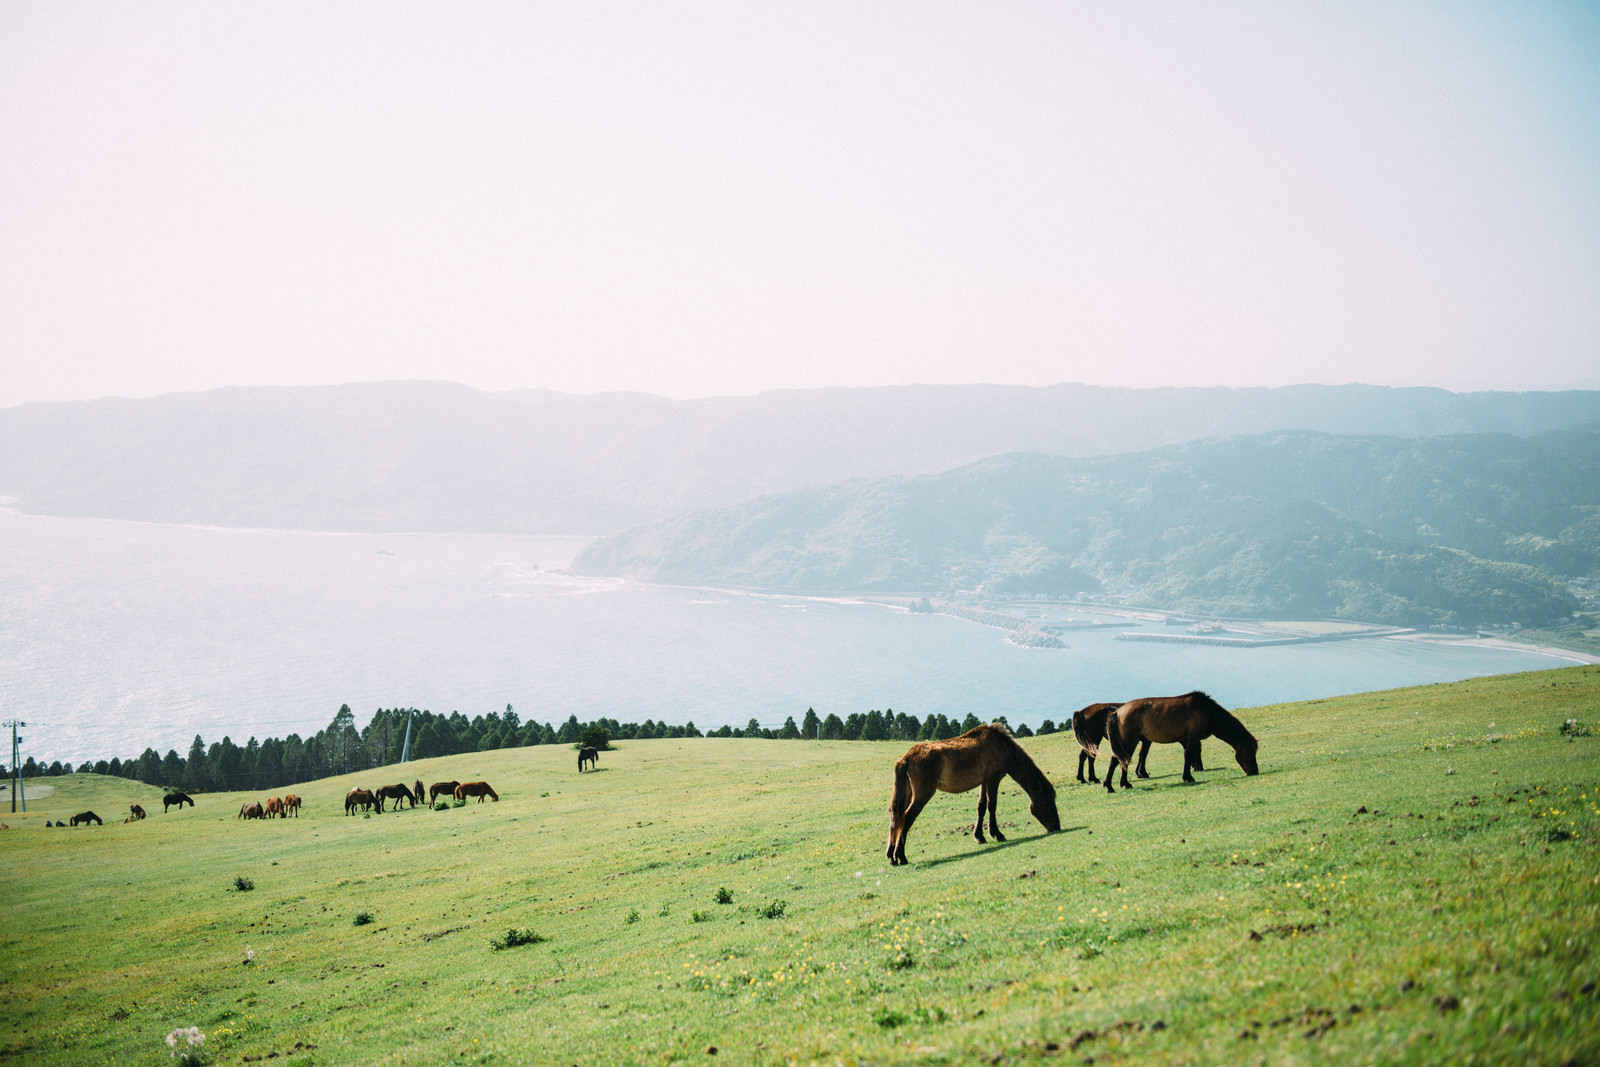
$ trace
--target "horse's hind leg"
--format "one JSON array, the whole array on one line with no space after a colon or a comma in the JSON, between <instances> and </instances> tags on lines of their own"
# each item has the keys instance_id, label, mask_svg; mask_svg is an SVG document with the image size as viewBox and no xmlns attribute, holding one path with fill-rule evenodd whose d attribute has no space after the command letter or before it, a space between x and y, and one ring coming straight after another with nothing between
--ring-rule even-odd
<instances>
[{"instance_id":1,"label":"horse's hind leg","mask_svg":"<svg viewBox=\"0 0 1600 1067\"><path fill-rule=\"evenodd\" d=\"M1147 757L1151 747L1151 742L1147 739L1140 742L1140 748L1136 770L1136 776L1140 778L1150 778L1146 765Z\"/></svg>"},{"instance_id":2,"label":"horse's hind leg","mask_svg":"<svg viewBox=\"0 0 1600 1067\"><path fill-rule=\"evenodd\" d=\"M928 798L924 796L914 796L904 812L899 818L898 837L892 823L889 851L891 865L907 865L905 854L906 841L910 829L926 803Z\"/></svg>"}]
</instances>

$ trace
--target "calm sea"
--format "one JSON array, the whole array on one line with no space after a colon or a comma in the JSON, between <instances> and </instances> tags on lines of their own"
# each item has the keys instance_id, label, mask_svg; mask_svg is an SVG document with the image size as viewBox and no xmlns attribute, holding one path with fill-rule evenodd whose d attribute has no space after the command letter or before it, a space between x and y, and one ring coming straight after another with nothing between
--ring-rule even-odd
<instances>
[{"instance_id":1,"label":"calm sea","mask_svg":"<svg viewBox=\"0 0 1600 1067\"><path fill-rule=\"evenodd\" d=\"M1403 640L1366 640L1246 650L1117 642L1111 632L1071 632L1066 650L1026 650L1007 643L1004 631L945 616L913 615L873 604L730 593L571 577L560 570L584 544L583 539L504 536L337 534L227 529L29 516L0 511L0 718L25 720L23 755L70 761L138 755L145 747L186 751L196 733L209 742L314 733L348 703L362 726L378 707L415 707L474 716L512 706L523 719L693 722L702 729L755 720L774 727L790 716L888 709L924 716L1005 715L1013 725L1063 719L1088 702L1204 688L1230 708L1566 665L1568 659L1534 653Z\"/></svg>"}]
</instances>

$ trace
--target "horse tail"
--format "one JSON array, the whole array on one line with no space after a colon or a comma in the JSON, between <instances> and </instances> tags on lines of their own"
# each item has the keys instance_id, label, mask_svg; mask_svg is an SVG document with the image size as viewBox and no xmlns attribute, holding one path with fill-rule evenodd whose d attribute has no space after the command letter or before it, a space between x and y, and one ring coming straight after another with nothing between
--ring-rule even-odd
<instances>
[{"instance_id":1,"label":"horse tail","mask_svg":"<svg viewBox=\"0 0 1600 1067\"><path fill-rule=\"evenodd\" d=\"M1088 716L1081 710L1074 713L1072 719L1072 728L1075 739L1082 749L1092 758L1097 758L1099 754L1098 749L1100 738L1094 735L1088 724Z\"/></svg>"},{"instance_id":2,"label":"horse tail","mask_svg":"<svg viewBox=\"0 0 1600 1067\"><path fill-rule=\"evenodd\" d=\"M891 797L890 809L891 816L896 816L903 811L909 802L910 796L910 785L906 759L902 758L894 766L894 781Z\"/></svg>"}]
</instances>

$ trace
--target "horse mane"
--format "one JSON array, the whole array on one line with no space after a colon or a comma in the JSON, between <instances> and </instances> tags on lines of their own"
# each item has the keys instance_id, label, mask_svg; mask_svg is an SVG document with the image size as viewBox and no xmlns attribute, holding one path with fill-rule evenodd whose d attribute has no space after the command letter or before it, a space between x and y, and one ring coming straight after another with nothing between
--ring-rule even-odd
<instances>
[{"instance_id":1,"label":"horse mane","mask_svg":"<svg viewBox=\"0 0 1600 1067\"><path fill-rule=\"evenodd\" d=\"M997 736L1004 738L1003 745L1008 752L1006 772L1029 794L1030 798L1042 795L1054 797L1056 792L1054 785L1028 754L1005 724L993 723L993 727L998 731Z\"/></svg>"},{"instance_id":2,"label":"horse mane","mask_svg":"<svg viewBox=\"0 0 1600 1067\"><path fill-rule=\"evenodd\" d=\"M1253 752L1257 746L1257 740L1236 716L1203 691L1195 690L1186 696L1203 706L1214 716L1213 733L1219 740L1236 748L1243 744L1247 744Z\"/></svg>"}]
</instances>

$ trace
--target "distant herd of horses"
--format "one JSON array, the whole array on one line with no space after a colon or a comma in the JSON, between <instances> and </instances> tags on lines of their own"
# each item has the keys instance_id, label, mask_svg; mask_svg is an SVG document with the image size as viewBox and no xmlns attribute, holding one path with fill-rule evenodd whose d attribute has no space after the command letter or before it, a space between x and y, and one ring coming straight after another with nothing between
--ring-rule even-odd
<instances>
[{"instance_id":1,"label":"distant herd of horses","mask_svg":"<svg viewBox=\"0 0 1600 1067\"><path fill-rule=\"evenodd\" d=\"M986 842L985 821L989 837L1003 843L997 817L998 786L1003 777L1012 777L1029 797L1029 812L1049 833L1061 830L1054 785L1003 724L984 724L951 739L916 743L895 763L886 854L891 865L906 865L906 839L918 815L937 792L962 793L978 787L979 797L973 835L978 843ZM1103 783L1108 794L1114 792L1113 779L1120 771L1121 787L1130 788L1129 767L1138 778L1149 778L1145 762L1152 744L1179 744L1184 756L1182 781L1193 784L1195 771L1204 771L1201 743L1212 736L1233 748L1236 761L1247 776L1258 775L1257 740L1234 715L1202 691L1182 695L1090 704L1072 715L1072 732L1080 749L1076 781L1086 784L1101 784L1094 765L1104 742L1109 742L1109 760ZM469 797L499 801L499 794L485 781L440 781L426 788L419 779L409 787L403 782L372 789L354 788L345 796L344 813L396 811L422 803L425 792L430 808L443 796L463 803ZM243 804L238 820L298 817L302 799L293 793ZM598 751L585 745L579 751L578 771L597 770ZM163 797L163 810L195 804L187 794L174 791ZM103 823L93 811L73 815L70 826ZM133 803L125 823L145 819L144 807Z\"/></svg>"}]
</instances>

